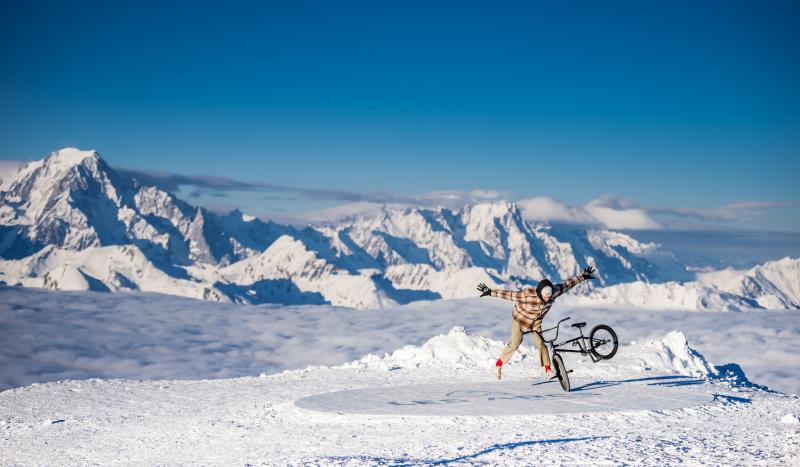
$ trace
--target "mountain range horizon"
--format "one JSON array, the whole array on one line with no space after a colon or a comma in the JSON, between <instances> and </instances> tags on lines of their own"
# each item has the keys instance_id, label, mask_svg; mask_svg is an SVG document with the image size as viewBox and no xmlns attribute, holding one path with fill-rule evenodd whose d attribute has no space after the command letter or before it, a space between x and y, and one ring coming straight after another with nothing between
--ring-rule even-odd
<instances>
[{"instance_id":1,"label":"mountain range horizon","mask_svg":"<svg viewBox=\"0 0 800 467\"><path fill-rule=\"evenodd\" d=\"M42 160L29 162L3 184L0 194L0 234L1 280L7 284L67 290L150 291L210 300L246 303L329 304L359 308L377 308L423 300L474 296L474 284L481 282L517 288L532 285L544 278L563 280L590 264L598 269L598 283L580 294L595 294L636 283L645 285L645 294L675 301L675 289L683 290L676 306L720 306L733 309L797 305L796 297L781 283L759 284L755 291L740 284L721 289L715 284L699 284L697 273L654 243L642 243L627 234L606 229L573 225L560 226L525 220L519 207L507 200L476 203L459 208L383 208L376 212L300 228L260 219L236 209L223 215L189 204L170 193L117 173L95 152L69 148L54 152ZM786 262L767 263L766 268L796 267L788 257ZM742 271L740 283L750 276Z\"/></svg>"}]
</instances>

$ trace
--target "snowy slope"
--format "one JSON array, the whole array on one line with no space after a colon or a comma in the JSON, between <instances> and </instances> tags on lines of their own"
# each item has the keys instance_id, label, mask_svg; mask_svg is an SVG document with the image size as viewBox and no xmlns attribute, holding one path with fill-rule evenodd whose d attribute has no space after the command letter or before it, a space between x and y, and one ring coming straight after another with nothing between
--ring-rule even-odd
<instances>
[{"instance_id":1,"label":"snowy slope","mask_svg":"<svg viewBox=\"0 0 800 467\"><path fill-rule=\"evenodd\" d=\"M135 245L125 245L94 248L77 251L56 248L49 245L27 258L16 261L0 260L0 281L30 287L40 287L56 290L130 291L137 290L174 295L217 302L230 301L228 296L215 287L189 279L182 269L171 269L157 266L146 257ZM168 274L164 269L178 276Z\"/></svg>"},{"instance_id":2,"label":"snowy slope","mask_svg":"<svg viewBox=\"0 0 800 467\"><path fill-rule=\"evenodd\" d=\"M286 235L279 238L260 255L248 258L220 270L220 274L232 284L240 284L245 288L271 280L289 279L303 293L316 293L323 299L322 303L359 308L380 308L396 304L383 290L379 289L369 276L354 274L324 260L298 240ZM254 303L268 302L255 295L250 297Z\"/></svg>"},{"instance_id":3,"label":"snowy slope","mask_svg":"<svg viewBox=\"0 0 800 467\"><path fill-rule=\"evenodd\" d=\"M564 298L565 303L601 306L622 306L649 309L713 310L736 311L760 309L800 309L800 259L785 258L778 261L768 262L745 271L727 270L699 273L697 281L652 283L639 281L598 288L582 296L571 295Z\"/></svg>"},{"instance_id":4,"label":"snowy slope","mask_svg":"<svg viewBox=\"0 0 800 467\"><path fill-rule=\"evenodd\" d=\"M800 259L786 258L776 261L768 262L745 271L726 270L700 274L699 280L701 284L720 291L753 298L761 307L770 309L791 308L800 308Z\"/></svg>"},{"instance_id":5,"label":"snowy slope","mask_svg":"<svg viewBox=\"0 0 800 467\"><path fill-rule=\"evenodd\" d=\"M740 283L729 284L728 275L709 276L699 281L671 255L652 243L642 243L625 234L604 230L528 223L515 204L507 202L481 203L458 209L388 208L339 222L297 228L259 220L237 210L221 216L190 205L166 192L118 174L95 152L66 148L24 166L0 189L0 282L65 290L139 290L236 303L329 304L365 309L442 298L473 297L478 282L512 289L534 284L542 278L561 280L579 273L587 264L597 267L597 280L575 289L572 294L589 295L601 303L691 309L798 308L798 260L786 260L746 273Z\"/></svg>"},{"instance_id":6,"label":"snowy slope","mask_svg":"<svg viewBox=\"0 0 800 467\"><path fill-rule=\"evenodd\" d=\"M577 274L587 264L594 264L599 270L600 283L607 284L643 280L687 279L692 276L668 253L659 251L655 244L642 244L624 234L598 230L573 229L563 226L558 232L548 225L531 225L523 219L517 206L507 202L473 204L459 210L445 209L406 209L384 210L377 215L360 217L320 230L330 241L336 256L357 258L364 267L388 268L406 265L405 271L414 271L407 266L426 266L436 272L458 270L475 267L484 269L507 281L522 283L541 277L564 278ZM394 272L399 280L403 280L402 272Z\"/></svg>"},{"instance_id":7,"label":"snowy slope","mask_svg":"<svg viewBox=\"0 0 800 467\"><path fill-rule=\"evenodd\" d=\"M673 464L794 465L800 460L800 399L753 388L741 375L726 378L677 332L640 344L621 347L616 359L596 364L575 362L574 391L566 394L555 383L536 376L531 365L515 365L512 375L500 382L485 380L492 357L502 343L454 329L419 346L406 347L381 357L369 356L341 367L313 367L276 374L225 380L178 381L88 380L33 385L0 393L0 451L9 464L197 464L210 465L253 464L416 465L480 463L517 466L538 459L547 463Z\"/></svg>"},{"instance_id":8,"label":"snowy slope","mask_svg":"<svg viewBox=\"0 0 800 467\"><path fill-rule=\"evenodd\" d=\"M749 298L747 294L743 295L722 291L695 281L686 283L668 282L655 284L638 281L630 283L621 284L595 289L588 294L583 296L573 295L565 296L562 301L566 304L580 304L586 306L595 306L606 307L615 306L654 310L661 310L665 309L739 311L774 307L763 307L756 300ZM777 306L776 309L784 309L784 306Z\"/></svg>"}]
</instances>

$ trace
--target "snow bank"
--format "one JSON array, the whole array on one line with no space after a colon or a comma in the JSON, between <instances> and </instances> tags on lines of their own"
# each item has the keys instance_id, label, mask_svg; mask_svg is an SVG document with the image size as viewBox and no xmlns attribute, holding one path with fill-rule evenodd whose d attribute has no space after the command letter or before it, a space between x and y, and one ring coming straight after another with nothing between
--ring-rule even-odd
<instances>
[{"instance_id":1,"label":"snow bank","mask_svg":"<svg viewBox=\"0 0 800 467\"><path fill-rule=\"evenodd\" d=\"M434 367L452 369L468 369L485 368L493 365L504 347L504 343L495 340L480 336L468 334L463 327L455 326L446 334L433 337L421 346L408 345L392 353L386 353L382 357L371 353L356 361L343 365L342 368L350 368L354 367L391 370L403 368L413 368ZM521 345L511 362L518 361L522 359L533 351L529 346Z\"/></svg>"},{"instance_id":2,"label":"snow bank","mask_svg":"<svg viewBox=\"0 0 800 467\"><path fill-rule=\"evenodd\" d=\"M698 352L690 347L683 332L673 330L662 338L652 340L647 342L635 349L641 355L637 356L641 361L643 370L653 370L673 372L686 376L701 377L708 377L717 373L716 369Z\"/></svg>"},{"instance_id":3,"label":"snow bank","mask_svg":"<svg viewBox=\"0 0 800 467\"><path fill-rule=\"evenodd\" d=\"M341 366L341 368L364 368L389 370L432 367L446 369L483 370L493 367L505 344L482 336L468 334L463 327L454 327L449 333L433 337L421 346L406 346L394 352L379 356L371 353L360 359ZM582 365L582 374L596 373L605 375L619 371L653 371L661 373L673 373L694 377L709 377L717 374L715 367L701 354L690 347L682 331L671 331L663 337L642 343L621 347L618 352L618 356L597 367ZM515 363L529 358L537 351L532 347L522 345L510 363Z\"/></svg>"},{"instance_id":4,"label":"snow bank","mask_svg":"<svg viewBox=\"0 0 800 467\"><path fill-rule=\"evenodd\" d=\"M796 424L800 423L800 419L794 415L789 413L783 416L780 420L782 423L787 424Z\"/></svg>"}]
</instances>

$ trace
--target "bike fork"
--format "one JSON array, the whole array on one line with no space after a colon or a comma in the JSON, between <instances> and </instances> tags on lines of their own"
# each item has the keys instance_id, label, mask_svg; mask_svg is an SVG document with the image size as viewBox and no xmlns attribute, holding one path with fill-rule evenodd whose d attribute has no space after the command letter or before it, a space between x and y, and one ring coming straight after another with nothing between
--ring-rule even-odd
<instances>
[{"instance_id":1,"label":"bike fork","mask_svg":"<svg viewBox=\"0 0 800 467\"><path fill-rule=\"evenodd\" d=\"M565 375L573 372L573 370L572 369L568 370L565 368L558 368L560 369L554 371L555 374L548 379L550 380L557 379L559 376L559 371L560 371L564 372Z\"/></svg>"}]
</instances>

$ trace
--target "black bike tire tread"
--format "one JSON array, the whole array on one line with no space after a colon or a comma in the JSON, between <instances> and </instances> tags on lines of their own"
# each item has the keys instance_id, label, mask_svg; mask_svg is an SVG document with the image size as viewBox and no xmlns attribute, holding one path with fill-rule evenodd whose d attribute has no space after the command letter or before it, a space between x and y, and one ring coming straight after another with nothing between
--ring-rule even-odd
<instances>
[{"instance_id":1,"label":"black bike tire tread","mask_svg":"<svg viewBox=\"0 0 800 467\"><path fill-rule=\"evenodd\" d=\"M560 355L556 354L553 358L554 368L557 374L559 382L562 388L565 392L569 392L571 388L569 379L568 374L564 365L563 360Z\"/></svg>"},{"instance_id":2,"label":"black bike tire tread","mask_svg":"<svg viewBox=\"0 0 800 467\"><path fill-rule=\"evenodd\" d=\"M618 349L618 340L617 336L615 332L611 327L607 325L601 324L593 327L589 335L589 340L590 350L595 357L606 360L612 358L616 353ZM608 355L602 355L597 351L595 349L594 341L593 337L596 331L601 329L605 329L612 335L614 344L613 349Z\"/></svg>"}]
</instances>

